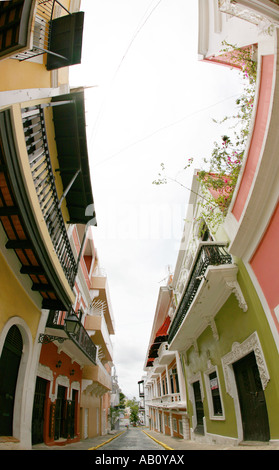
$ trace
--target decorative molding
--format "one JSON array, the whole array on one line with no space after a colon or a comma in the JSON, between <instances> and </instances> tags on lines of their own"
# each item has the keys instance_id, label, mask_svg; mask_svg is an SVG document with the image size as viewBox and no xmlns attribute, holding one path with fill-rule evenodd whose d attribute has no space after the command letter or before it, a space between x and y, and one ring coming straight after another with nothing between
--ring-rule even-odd
<instances>
[{"instance_id":1,"label":"decorative molding","mask_svg":"<svg viewBox=\"0 0 279 470\"><path fill-rule=\"evenodd\" d=\"M273 18L267 14L270 12L266 9L266 16L259 11L258 13L255 8L257 6L251 2L251 8L243 5L235 1L227 0L219 0L219 8L221 12L240 18L254 24L258 26L259 33L265 35L272 35L274 30L274 25L278 25L278 21L272 14Z\"/></svg>"},{"instance_id":2,"label":"decorative molding","mask_svg":"<svg viewBox=\"0 0 279 470\"><path fill-rule=\"evenodd\" d=\"M227 287L230 288L235 295L236 297L240 308L245 312L248 310L248 307L243 294L239 285L237 281L227 281L226 284Z\"/></svg>"},{"instance_id":3,"label":"decorative molding","mask_svg":"<svg viewBox=\"0 0 279 470\"><path fill-rule=\"evenodd\" d=\"M208 324L212 331L213 336L216 341L219 341L219 335L215 321L215 319L210 317L204 317L208 322Z\"/></svg>"},{"instance_id":4,"label":"decorative molding","mask_svg":"<svg viewBox=\"0 0 279 470\"><path fill-rule=\"evenodd\" d=\"M236 390L235 378L233 371L233 364L247 355L252 352L254 352L263 389L264 391L270 379L269 373L267 367L262 349L257 332L255 332L240 344L237 342L233 343L231 351L222 358L222 362L227 393L233 398L235 398Z\"/></svg>"}]
</instances>

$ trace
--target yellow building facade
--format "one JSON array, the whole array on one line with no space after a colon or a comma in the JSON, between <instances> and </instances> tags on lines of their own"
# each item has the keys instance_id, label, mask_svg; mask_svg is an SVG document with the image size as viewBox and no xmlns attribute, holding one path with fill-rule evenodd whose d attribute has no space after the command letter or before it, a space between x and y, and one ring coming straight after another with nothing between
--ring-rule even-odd
<instances>
[{"instance_id":1,"label":"yellow building facade","mask_svg":"<svg viewBox=\"0 0 279 470\"><path fill-rule=\"evenodd\" d=\"M90 249L88 226L96 224L87 150L83 90L71 90L69 84L69 67L81 61L84 13L80 11L80 0L15 0L0 2L0 277L2 282L0 304L0 448L30 449L34 443L43 442L49 445L74 441L86 435L86 429L92 429L94 435L109 430L101 421L102 402L101 397L111 391L110 367L112 351L100 354L101 343L115 331L111 311L107 308L103 324L95 324L91 332L85 318L93 318L92 301L106 290L93 286L94 249ZM69 324L78 328L75 332L70 329ZM93 341L95 333L99 344ZM87 375L83 376L83 367Z\"/></svg>"}]
</instances>

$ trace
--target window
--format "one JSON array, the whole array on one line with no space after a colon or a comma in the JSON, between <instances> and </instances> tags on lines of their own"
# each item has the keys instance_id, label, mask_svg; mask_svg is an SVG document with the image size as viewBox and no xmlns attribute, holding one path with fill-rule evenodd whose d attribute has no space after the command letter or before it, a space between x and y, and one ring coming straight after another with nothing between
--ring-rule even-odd
<instances>
[{"instance_id":1,"label":"window","mask_svg":"<svg viewBox=\"0 0 279 470\"><path fill-rule=\"evenodd\" d=\"M167 380L165 376L162 380L163 395L167 395L168 393Z\"/></svg>"},{"instance_id":2,"label":"window","mask_svg":"<svg viewBox=\"0 0 279 470\"><path fill-rule=\"evenodd\" d=\"M171 389L171 393L179 393L179 384L177 370L178 369L174 368L171 371L170 375Z\"/></svg>"},{"instance_id":3,"label":"window","mask_svg":"<svg viewBox=\"0 0 279 470\"><path fill-rule=\"evenodd\" d=\"M205 374L207 395L209 408L210 419L224 419L222 400L220 387L219 380L217 372L217 368L212 368Z\"/></svg>"},{"instance_id":4,"label":"window","mask_svg":"<svg viewBox=\"0 0 279 470\"><path fill-rule=\"evenodd\" d=\"M182 420L179 420L179 434L183 436L183 425Z\"/></svg>"},{"instance_id":5,"label":"window","mask_svg":"<svg viewBox=\"0 0 279 470\"><path fill-rule=\"evenodd\" d=\"M216 372L212 372L214 373L209 374L210 387L211 391L214 415L216 416L221 415L223 414L221 401L218 380Z\"/></svg>"}]
</instances>

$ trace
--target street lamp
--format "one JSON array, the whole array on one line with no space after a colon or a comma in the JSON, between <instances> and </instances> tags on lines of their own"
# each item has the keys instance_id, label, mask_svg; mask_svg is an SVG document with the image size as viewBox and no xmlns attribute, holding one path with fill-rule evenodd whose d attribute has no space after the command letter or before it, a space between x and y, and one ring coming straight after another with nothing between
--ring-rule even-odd
<instances>
[{"instance_id":1,"label":"street lamp","mask_svg":"<svg viewBox=\"0 0 279 470\"><path fill-rule=\"evenodd\" d=\"M66 317L68 318L65 318L65 329L68 334L75 335L79 332L80 326L80 322L77 316L73 313L71 313L71 314Z\"/></svg>"}]
</instances>

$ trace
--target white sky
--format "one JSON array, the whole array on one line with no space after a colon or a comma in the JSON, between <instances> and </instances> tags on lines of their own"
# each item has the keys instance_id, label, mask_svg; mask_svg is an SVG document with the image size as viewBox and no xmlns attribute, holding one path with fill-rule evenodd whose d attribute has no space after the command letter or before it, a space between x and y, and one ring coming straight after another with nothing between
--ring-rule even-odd
<instances>
[{"instance_id":1,"label":"white sky","mask_svg":"<svg viewBox=\"0 0 279 470\"><path fill-rule=\"evenodd\" d=\"M163 186L151 185L160 170L160 163L164 162L170 176L175 176L185 165L189 157L194 157L194 166L185 174L181 173L181 181L190 187L194 168L200 167L201 158L210 154L214 143L223 133L221 127L212 122L212 118L222 118L230 113L240 89L240 75L226 67L199 62L197 53L198 13L196 0L82 0L81 10L85 12L82 64L71 68L70 82L72 86L94 86L86 91L87 133L93 191L98 227L93 229L94 242L103 268L107 272L117 334L112 337L114 348L114 360L121 389L126 396L138 398L138 381L142 378L145 358L153 322L159 289L168 274L168 266L175 267L189 194L187 190L174 183Z\"/></svg>"}]
</instances>

